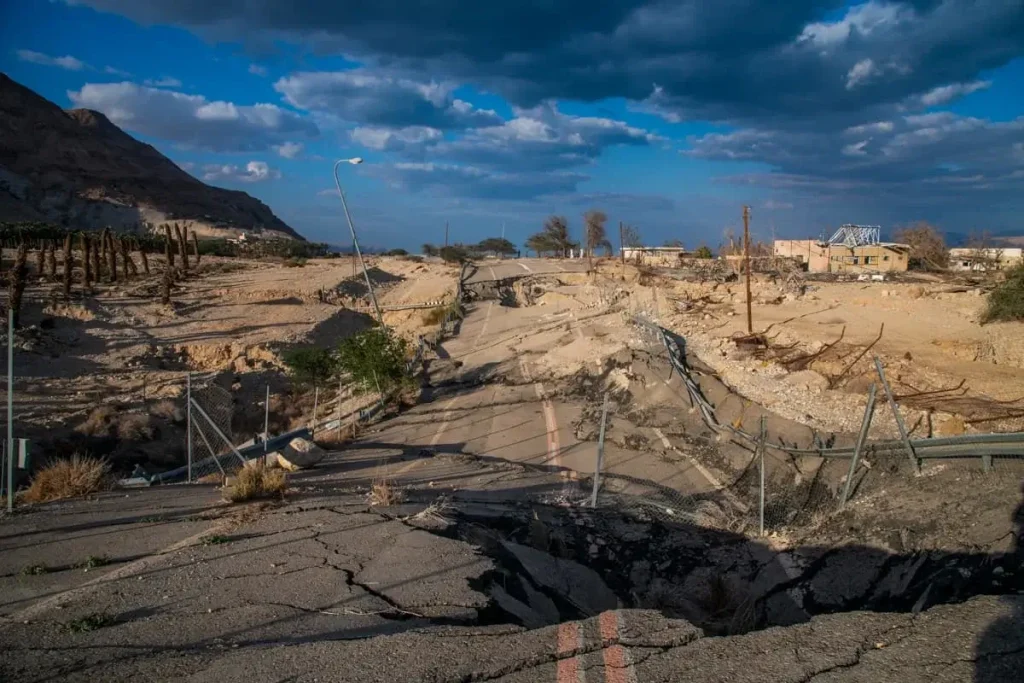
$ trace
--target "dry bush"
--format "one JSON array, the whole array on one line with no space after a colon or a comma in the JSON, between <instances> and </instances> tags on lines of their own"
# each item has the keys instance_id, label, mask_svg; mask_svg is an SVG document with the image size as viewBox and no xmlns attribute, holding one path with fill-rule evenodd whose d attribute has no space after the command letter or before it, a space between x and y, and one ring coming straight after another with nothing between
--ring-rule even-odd
<instances>
[{"instance_id":1,"label":"dry bush","mask_svg":"<svg viewBox=\"0 0 1024 683\"><path fill-rule=\"evenodd\" d=\"M202 476L195 480L196 483L205 484L215 484L223 487L225 476L219 472L215 472Z\"/></svg>"},{"instance_id":2,"label":"dry bush","mask_svg":"<svg viewBox=\"0 0 1024 683\"><path fill-rule=\"evenodd\" d=\"M446 306L439 306L423 312L422 319L424 325L432 325L439 324L443 319L447 310Z\"/></svg>"},{"instance_id":3,"label":"dry bush","mask_svg":"<svg viewBox=\"0 0 1024 683\"><path fill-rule=\"evenodd\" d=\"M241 502L258 499L269 498L282 498L287 488L287 475L283 470L275 468L269 468L263 462L241 468L238 473L233 484L225 490L225 497L232 502Z\"/></svg>"},{"instance_id":4,"label":"dry bush","mask_svg":"<svg viewBox=\"0 0 1024 683\"><path fill-rule=\"evenodd\" d=\"M110 405L102 405L93 409L84 423L80 425L76 428L79 432L88 436L108 436L111 429L111 425L118 412L116 408Z\"/></svg>"},{"instance_id":5,"label":"dry bush","mask_svg":"<svg viewBox=\"0 0 1024 683\"><path fill-rule=\"evenodd\" d=\"M142 413L128 413L119 415L115 421L117 433L117 437L122 440L131 441L138 441L151 439L153 435L153 428L150 422L150 416Z\"/></svg>"},{"instance_id":6,"label":"dry bush","mask_svg":"<svg viewBox=\"0 0 1024 683\"><path fill-rule=\"evenodd\" d=\"M185 418L184 410L173 401L168 399L163 399L149 407L149 411L150 415L175 423L182 422Z\"/></svg>"},{"instance_id":7,"label":"dry bush","mask_svg":"<svg viewBox=\"0 0 1024 683\"><path fill-rule=\"evenodd\" d=\"M396 486L393 480L385 474L374 479L371 486L370 499L371 506L390 506L398 504L404 501L405 497L404 491Z\"/></svg>"},{"instance_id":8,"label":"dry bush","mask_svg":"<svg viewBox=\"0 0 1024 683\"><path fill-rule=\"evenodd\" d=\"M104 460L89 456L84 456L76 453L71 458L53 461L34 475L29 487L19 498L28 503L37 503L89 495L108 487L109 464Z\"/></svg>"}]
</instances>

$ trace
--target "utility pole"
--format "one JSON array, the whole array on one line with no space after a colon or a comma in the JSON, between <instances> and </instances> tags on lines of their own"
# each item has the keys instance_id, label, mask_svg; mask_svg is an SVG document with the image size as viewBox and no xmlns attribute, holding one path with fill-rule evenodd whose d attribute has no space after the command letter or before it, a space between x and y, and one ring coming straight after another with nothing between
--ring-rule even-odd
<instances>
[{"instance_id":1,"label":"utility pole","mask_svg":"<svg viewBox=\"0 0 1024 683\"><path fill-rule=\"evenodd\" d=\"M753 334L752 323L751 295L750 243L749 230L749 220L750 210L749 206L743 206L743 212L744 234L744 261L746 300L747 323L747 328L749 336Z\"/></svg>"},{"instance_id":2,"label":"utility pole","mask_svg":"<svg viewBox=\"0 0 1024 683\"><path fill-rule=\"evenodd\" d=\"M624 252L624 230L622 221L619 222L620 244L620 256L623 267L625 263Z\"/></svg>"},{"instance_id":3,"label":"utility pole","mask_svg":"<svg viewBox=\"0 0 1024 683\"><path fill-rule=\"evenodd\" d=\"M505 223L503 220L502 224L501 233L501 239L504 239L505 233Z\"/></svg>"},{"instance_id":4,"label":"utility pole","mask_svg":"<svg viewBox=\"0 0 1024 683\"><path fill-rule=\"evenodd\" d=\"M444 246L447 247L449 242L449 223L446 219L445 228L445 233Z\"/></svg>"}]
</instances>

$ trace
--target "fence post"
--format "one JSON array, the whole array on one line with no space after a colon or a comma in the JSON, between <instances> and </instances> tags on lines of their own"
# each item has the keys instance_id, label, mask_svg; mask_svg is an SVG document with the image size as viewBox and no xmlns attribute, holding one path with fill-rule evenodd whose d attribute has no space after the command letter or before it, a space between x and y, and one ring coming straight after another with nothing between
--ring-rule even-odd
<instances>
[{"instance_id":1,"label":"fence post","mask_svg":"<svg viewBox=\"0 0 1024 683\"><path fill-rule=\"evenodd\" d=\"M187 458L187 482L192 484L192 466L193 458L192 435L192 414L191 377L190 370L187 374L187 384L186 388L187 396L187 436L186 440Z\"/></svg>"},{"instance_id":2,"label":"fence post","mask_svg":"<svg viewBox=\"0 0 1024 683\"><path fill-rule=\"evenodd\" d=\"M311 430L311 435L314 435L315 433L317 422L318 398L319 387L315 386L314 398L313 417Z\"/></svg>"},{"instance_id":3,"label":"fence post","mask_svg":"<svg viewBox=\"0 0 1024 683\"><path fill-rule=\"evenodd\" d=\"M846 482L841 500L841 507L845 505L849 497L852 485L853 476L854 476L862 449L867 436L872 419L876 393L876 386L873 382L870 386L868 396L865 412L848 473Z\"/></svg>"},{"instance_id":4,"label":"fence post","mask_svg":"<svg viewBox=\"0 0 1024 683\"><path fill-rule=\"evenodd\" d=\"M759 463L759 535L764 537L765 529L765 499L766 495L765 486L765 462L766 418L762 415L760 421L760 435L758 443Z\"/></svg>"},{"instance_id":5,"label":"fence post","mask_svg":"<svg viewBox=\"0 0 1024 683\"><path fill-rule=\"evenodd\" d=\"M265 403L265 423L263 436L264 448L265 453L267 452L268 444L267 446L269 435L269 401L270 397L269 382L266 386Z\"/></svg>"},{"instance_id":6,"label":"fence post","mask_svg":"<svg viewBox=\"0 0 1024 683\"><path fill-rule=\"evenodd\" d=\"M983 472L987 473L991 472L992 466L992 455L983 455L982 458Z\"/></svg>"},{"instance_id":7,"label":"fence post","mask_svg":"<svg viewBox=\"0 0 1024 683\"><path fill-rule=\"evenodd\" d=\"M339 374L338 397L337 395L338 408L338 437L339 443L341 439L342 421L342 380Z\"/></svg>"},{"instance_id":8,"label":"fence post","mask_svg":"<svg viewBox=\"0 0 1024 683\"><path fill-rule=\"evenodd\" d=\"M13 429L13 368L14 346L14 309L8 308L8 354L7 373L8 377L7 398L7 444L5 452L7 456L7 508L9 512L13 511L14 492L13 487L14 438Z\"/></svg>"},{"instance_id":9,"label":"fence post","mask_svg":"<svg viewBox=\"0 0 1024 683\"><path fill-rule=\"evenodd\" d=\"M599 485L600 474L603 464L605 436L609 399L607 391L604 396L599 436L598 447L591 501L591 507L596 508Z\"/></svg>"},{"instance_id":10,"label":"fence post","mask_svg":"<svg viewBox=\"0 0 1024 683\"><path fill-rule=\"evenodd\" d=\"M914 451L901 415L892 394L891 389L886 379L882 365L878 356L874 356L874 363L878 374L886 394L889 405L893 414L903 443L914 470L915 474L920 474L920 463Z\"/></svg>"}]
</instances>

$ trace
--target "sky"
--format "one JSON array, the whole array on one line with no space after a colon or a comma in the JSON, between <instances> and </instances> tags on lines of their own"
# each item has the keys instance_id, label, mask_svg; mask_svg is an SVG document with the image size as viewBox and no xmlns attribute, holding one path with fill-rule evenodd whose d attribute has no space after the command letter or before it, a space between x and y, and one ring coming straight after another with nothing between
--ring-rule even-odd
<instances>
[{"instance_id":1,"label":"sky","mask_svg":"<svg viewBox=\"0 0 1024 683\"><path fill-rule=\"evenodd\" d=\"M1024 0L788 1L720 0L492 0L485 2L366 0L6 0L0 8L0 70L61 106L96 109L206 183L251 193L307 238L344 245L347 232L331 172L334 160L359 156L365 163L340 167L341 181L363 243L418 250L424 242L443 242L446 220L453 241L473 242L503 233L519 245L553 213L564 215L577 236L587 209L605 210L613 238L620 220L636 227L649 245L679 238L688 247L720 245L727 231L742 231L742 206L750 205L753 237L820 237L844 223L881 225L884 232L923 219L948 232L1024 232Z\"/></svg>"}]
</instances>

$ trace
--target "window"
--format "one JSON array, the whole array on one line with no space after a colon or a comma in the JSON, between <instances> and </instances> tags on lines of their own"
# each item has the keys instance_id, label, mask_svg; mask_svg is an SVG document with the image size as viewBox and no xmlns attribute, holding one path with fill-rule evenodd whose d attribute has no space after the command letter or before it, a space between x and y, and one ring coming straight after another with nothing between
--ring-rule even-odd
<instances>
[{"instance_id":1,"label":"window","mask_svg":"<svg viewBox=\"0 0 1024 683\"><path fill-rule=\"evenodd\" d=\"M865 256L865 261L864 261L866 265L878 265L878 256Z\"/></svg>"},{"instance_id":2,"label":"window","mask_svg":"<svg viewBox=\"0 0 1024 683\"><path fill-rule=\"evenodd\" d=\"M859 257L855 256L848 256L844 258L844 262L848 264L859 265Z\"/></svg>"},{"instance_id":3,"label":"window","mask_svg":"<svg viewBox=\"0 0 1024 683\"><path fill-rule=\"evenodd\" d=\"M889 257L888 255L884 255L883 257L883 261L887 262L889 261Z\"/></svg>"}]
</instances>

